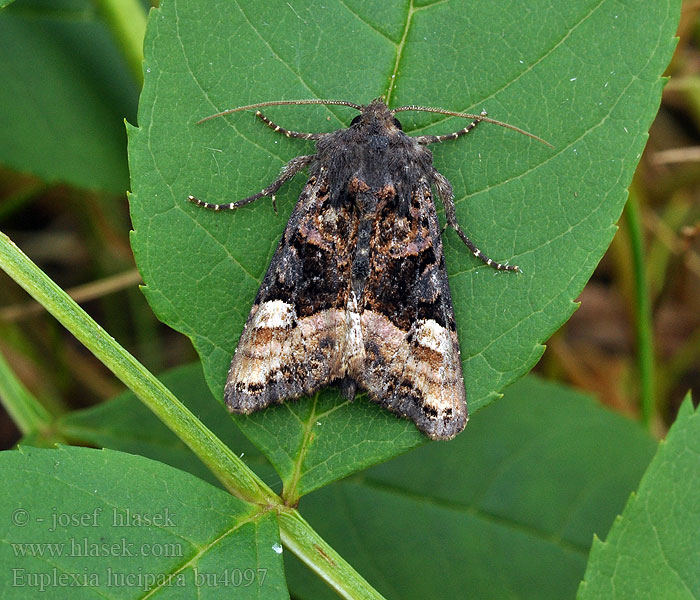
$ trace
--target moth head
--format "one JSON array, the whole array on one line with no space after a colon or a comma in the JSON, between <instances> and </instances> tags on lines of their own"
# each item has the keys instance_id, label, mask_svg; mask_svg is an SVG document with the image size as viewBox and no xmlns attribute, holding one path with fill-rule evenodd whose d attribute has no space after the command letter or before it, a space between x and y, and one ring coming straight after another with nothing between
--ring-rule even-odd
<instances>
[{"instance_id":1,"label":"moth head","mask_svg":"<svg viewBox=\"0 0 700 600\"><path fill-rule=\"evenodd\" d=\"M381 98L376 98L370 104L360 107L360 114L355 117L351 122L350 127L377 130L389 134L394 134L403 130L400 122L388 108Z\"/></svg>"}]
</instances>

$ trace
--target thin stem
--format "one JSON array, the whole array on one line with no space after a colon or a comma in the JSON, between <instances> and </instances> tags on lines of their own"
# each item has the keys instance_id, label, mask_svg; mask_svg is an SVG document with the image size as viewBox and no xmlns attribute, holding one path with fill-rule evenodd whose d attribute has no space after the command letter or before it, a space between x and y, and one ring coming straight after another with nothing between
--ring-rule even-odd
<instances>
[{"instance_id":1,"label":"thin stem","mask_svg":"<svg viewBox=\"0 0 700 600\"><path fill-rule=\"evenodd\" d=\"M127 271L65 290L68 295L80 304L129 288L134 288L142 282L139 272L134 268ZM10 305L0 309L0 321L12 322L22 320L44 311L43 306L33 301L29 301L25 303Z\"/></svg>"},{"instance_id":2,"label":"thin stem","mask_svg":"<svg viewBox=\"0 0 700 600\"><path fill-rule=\"evenodd\" d=\"M634 289L635 295L635 327L637 336L638 354L638 365L641 383L641 411L642 421L646 427L650 427L655 405L654 377L655 365L654 357L652 317L644 259L644 243L637 196L632 189L625 210L629 240L632 252Z\"/></svg>"},{"instance_id":3,"label":"thin stem","mask_svg":"<svg viewBox=\"0 0 700 600\"><path fill-rule=\"evenodd\" d=\"M269 506L279 504L279 498L226 446L208 429L152 374L100 327L88 314L42 271L4 234L0 232L0 267L41 304L100 360L199 457L232 494L248 502Z\"/></svg>"},{"instance_id":4,"label":"thin stem","mask_svg":"<svg viewBox=\"0 0 700 600\"><path fill-rule=\"evenodd\" d=\"M288 508L278 513L278 519L282 541L291 551L330 586L338 595L349 600L384 600L382 596L344 560L334 549L327 544L296 510Z\"/></svg>"},{"instance_id":5,"label":"thin stem","mask_svg":"<svg viewBox=\"0 0 700 600\"><path fill-rule=\"evenodd\" d=\"M16 376L2 353L0 353L0 401L23 435L35 433L48 427L52 421L52 417L43 405L36 399Z\"/></svg>"}]
</instances>

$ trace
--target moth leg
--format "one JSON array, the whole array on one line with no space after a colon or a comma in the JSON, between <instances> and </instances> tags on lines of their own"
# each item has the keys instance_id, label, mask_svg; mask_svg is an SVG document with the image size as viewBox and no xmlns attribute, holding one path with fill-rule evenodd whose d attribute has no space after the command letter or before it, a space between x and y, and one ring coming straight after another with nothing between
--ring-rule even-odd
<instances>
[{"instance_id":1,"label":"moth leg","mask_svg":"<svg viewBox=\"0 0 700 600\"><path fill-rule=\"evenodd\" d=\"M443 141L456 139L468 133L476 127L480 121L478 119L473 121L468 125L459 131L443 135L433 135L417 136L413 138L419 144L425 145L437 142L443 142ZM480 113L483 117L487 116L487 112L485 110Z\"/></svg>"},{"instance_id":2,"label":"moth leg","mask_svg":"<svg viewBox=\"0 0 700 600\"><path fill-rule=\"evenodd\" d=\"M488 266L498 270L522 272L518 266L499 263L486 256L468 237L461 228L456 218L456 214L453 191L450 182L440 173L433 168L433 183L442 202L445 210L447 225L454 229L458 235L475 257L479 259Z\"/></svg>"},{"instance_id":3,"label":"moth leg","mask_svg":"<svg viewBox=\"0 0 700 600\"><path fill-rule=\"evenodd\" d=\"M265 124L276 132L279 132L289 138L296 138L308 140L317 140L328 134L320 133L307 133L287 130L276 124L266 117L259 109L255 114L258 118L262 120Z\"/></svg>"},{"instance_id":4,"label":"moth leg","mask_svg":"<svg viewBox=\"0 0 700 600\"><path fill-rule=\"evenodd\" d=\"M316 158L316 155L303 155L294 158L287 163L283 168L278 178L270 185L256 194L235 202L220 204L205 202L193 196L187 196L189 201L201 207L217 211L226 210L234 210L252 202L264 196L272 196L273 206L275 205L275 194L283 184L290 180L311 162Z\"/></svg>"}]
</instances>

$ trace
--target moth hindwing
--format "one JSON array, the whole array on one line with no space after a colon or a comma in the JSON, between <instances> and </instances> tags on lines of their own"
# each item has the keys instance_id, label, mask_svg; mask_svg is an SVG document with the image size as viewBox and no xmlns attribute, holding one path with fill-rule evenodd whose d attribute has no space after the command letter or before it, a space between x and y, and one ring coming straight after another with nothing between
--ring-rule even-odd
<instances>
[{"instance_id":1,"label":"moth hindwing","mask_svg":"<svg viewBox=\"0 0 700 600\"><path fill-rule=\"evenodd\" d=\"M493 262L470 241L457 222L451 185L435 168L427 145L464 136L486 117L413 106L390 110L380 98L365 106L342 101L305 100L262 103L231 110L213 116L276 104L342 104L360 110L348 128L329 133L304 133L282 129L257 110L256 114L267 126L289 137L315 141L316 153L293 158L283 169L278 179L257 194L229 204L211 204L190 196L189 201L213 210L235 209L264 196L274 196L279 188L305 167L310 173L261 285L233 357L225 388L225 401L231 412L248 414L286 400L310 394L337 382L344 397L352 401L358 389L365 390L371 400L396 414L412 420L431 439L451 439L465 427L468 417L459 346L438 221L432 191L436 191L444 206L447 221L476 257L497 270L517 271L519 267ZM473 118L466 127L447 136L406 136L394 113L404 110L425 110Z\"/></svg>"}]
</instances>

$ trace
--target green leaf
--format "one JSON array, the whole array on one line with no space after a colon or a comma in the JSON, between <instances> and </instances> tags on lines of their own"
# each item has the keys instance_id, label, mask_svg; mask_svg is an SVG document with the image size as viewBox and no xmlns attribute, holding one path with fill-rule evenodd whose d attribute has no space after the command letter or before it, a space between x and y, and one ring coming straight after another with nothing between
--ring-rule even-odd
<instances>
[{"instance_id":1,"label":"green leaf","mask_svg":"<svg viewBox=\"0 0 700 600\"><path fill-rule=\"evenodd\" d=\"M215 485L220 485L216 478L179 438L174 434L131 392L126 392L109 401L90 408L70 413L62 417L52 427L58 435L81 445L88 445L141 455L191 473ZM244 459L247 464L269 485L277 479L276 474L265 459L231 422L224 407L213 399L206 386L200 364L195 364L171 370L159 378L199 419L225 443Z\"/></svg>"},{"instance_id":2,"label":"green leaf","mask_svg":"<svg viewBox=\"0 0 700 600\"><path fill-rule=\"evenodd\" d=\"M700 413L694 409L689 395L681 407L676 420L644 475L636 493L631 496L621 516L617 518L605 542L595 539L579 593L580 599L615 598L700 598L700 512Z\"/></svg>"},{"instance_id":3,"label":"green leaf","mask_svg":"<svg viewBox=\"0 0 700 600\"><path fill-rule=\"evenodd\" d=\"M583 573L593 534L606 532L639 480L653 454L656 443L637 424L598 406L586 396L530 376L511 386L500 401L480 411L469 425L469 432L450 442L430 445L318 491L302 499L299 510L318 532L359 570L377 590L388 598L414 599L433 598L573 598ZM302 599L331 598L320 585L309 582L300 563L290 559L285 563L292 596Z\"/></svg>"},{"instance_id":4,"label":"green leaf","mask_svg":"<svg viewBox=\"0 0 700 600\"><path fill-rule=\"evenodd\" d=\"M0 163L12 169L33 174L50 183L67 183L77 187L100 190L122 195L129 184L125 151L124 117L133 118L139 88L131 77L109 34L89 0L24 0L0 11L0 80L4 81L0 89Z\"/></svg>"},{"instance_id":5,"label":"green leaf","mask_svg":"<svg viewBox=\"0 0 700 600\"><path fill-rule=\"evenodd\" d=\"M222 398L228 365L258 287L303 181L299 176L278 196L279 216L266 199L232 213L218 214L200 209L184 200L190 193L213 203L241 199L270 183L289 158L312 151L311 144L279 136L248 114L237 114L196 125L197 120L223 109L259 101L301 98L344 98L362 103L385 93L391 106L421 104L474 112L486 108L492 117L526 128L553 143L555 150L499 127L482 125L466 138L434 148L435 164L454 184L458 221L487 255L521 265L525 274L496 273L475 259L451 230L443 235L472 415L495 398L504 387L529 370L543 352L542 342L572 314L574 301L612 239L630 181L661 97L662 73L672 53L679 8L677 0L649 3L643 11L608 0L569 2L553 10L550 2L512 2L507 9L496 3L474 5L458 0L416 6L397 2L268 2L209 0L205 2L165 2L151 14L145 42L145 84L139 107L139 129L130 129L132 242L148 299L159 318L191 338L202 359L206 378L216 398ZM385 460L425 441L408 424L388 416L363 398L346 405L334 387L315 397L236 421L281 472L288 500L373 462ZM327 132L348 125L355 113L346 107L271 107L268 116L289 129ZM446 133L463 127L465 121L433 115L401 113L407 133Z\"/></svg>"},{"instance_id":6,"label":"green leaf","mask_svg":"<svg viewBox=\"0 0 700 600\"><path fill-rule=\"evenodd\" d=\"M325 390L307 402L290 403L281 407L268 409L258 416L235 418L246 435L262 450L281 476L285 498L293 505L297 498L332 481L423 444L427 441L410 422L399 421L392 415L375 409L364 402L355 404L338 400L337 390Z\"/></svg>"},{"instance_id":7,"label":"green leaf","mask_svg":"<svg viewBox=\"0 0 700 600\"><path fill-rule=\"evenodd\" d=\"M279 549L279 534L274 514L259 514L255 508L191 476L151 460L112 451L61 446L58 450L27 448L0 454L4 484L12 493L3 494L0 503L3 527L0 561L7 573L0 581L0 595L5 599L34 597L44 590L52 597L89 598L142 598L147 591L191 598L210 598L235 594L236 598L288 598Z\"/></svg>"}]
</instances>

